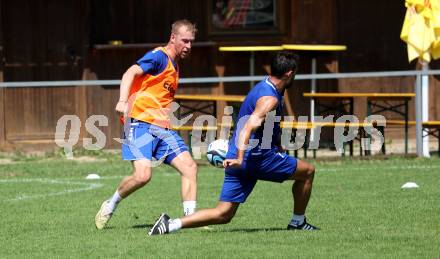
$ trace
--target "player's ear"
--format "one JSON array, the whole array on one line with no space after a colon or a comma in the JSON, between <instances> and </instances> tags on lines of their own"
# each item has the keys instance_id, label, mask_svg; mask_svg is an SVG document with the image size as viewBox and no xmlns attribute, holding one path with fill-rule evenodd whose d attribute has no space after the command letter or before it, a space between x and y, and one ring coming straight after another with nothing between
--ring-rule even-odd
<instances>
[{"instance_id":1,"label":"player's ear","mask_svg":"<svg viewBox=\"0 0 440 259\"><path fill-rule=\"evenodd\" d=\"M171 43L175 43L176 35L173 33L171 33L170 37L170 41Z\"/></svg>"},{"instance_id":2,"label":"player's ear","mask_svg":"<svg viewBox=\"0 0 440 259\"><path fill-rule=\"evenodd\" d=\"M294 76L294 72L291 70L290 70L284 74L285 79L286 78L290 78L288 77Z\"/></svg>"}]
</instances>

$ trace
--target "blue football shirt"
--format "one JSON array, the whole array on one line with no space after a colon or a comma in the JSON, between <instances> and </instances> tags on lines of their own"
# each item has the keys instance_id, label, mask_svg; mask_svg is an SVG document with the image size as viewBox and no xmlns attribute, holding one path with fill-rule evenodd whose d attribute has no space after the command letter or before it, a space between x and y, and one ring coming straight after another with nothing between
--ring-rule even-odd
<instances>
[{"instance_id":1,"label":"blue football shirt","mask_svg":"<svg viewBox=\"0 0 440 259\"><path fill-rule=\"evenodd\" d=\"M167 66L168 62L168 57L162 50L158 49L156 49L148 52L135 63L140 66L142 68L143 72L154 76L159 74L163 71L164 71ZM177 71L177 66L175 62L172 60L173 64Z\"/></svg>"},{"instance_id":2,"label":"blue football shirt","mask_svg":"<svg viewBox=\"0 0 440 259\"><path fill-rule=\"evenodd\" d=\"M243 127L249 116L254 112L258 99L264 96L272 96L278 99L278 104L276 108L275 116L281 116L283 108L283 93L279 93L268 77L254 86L252 90L249 92L241 106L237 120L235 123L233 136L231 140L230 138L228 152L226 158L236 158L237 154L237 147L236 142L238 142L238 134ZM245 151L245 160L247 160L248 156L256 156L278 147L275 146L281 132L279 120L275 120L275 124L267 125L274 128L268 128L265 136L264 125L264 121L262 124L256 131L251 134L249 144L254 148ZM271 138L263 141L263 136L265 137ZM252 142L257 142L259 143L252 145ZM264 143L268 143L269 140L269 145L263 145Z\"/></svg>"}]
</instances>

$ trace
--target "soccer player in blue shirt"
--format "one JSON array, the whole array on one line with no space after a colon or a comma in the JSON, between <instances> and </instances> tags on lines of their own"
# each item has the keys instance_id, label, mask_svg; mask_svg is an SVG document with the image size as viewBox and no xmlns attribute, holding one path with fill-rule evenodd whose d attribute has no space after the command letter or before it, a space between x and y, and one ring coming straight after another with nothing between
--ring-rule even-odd
<instances>
[{"instance_id":1,"label":"soccer player in blue shirt","mask_svg":"<svg viewBox=\"0 0 440 259\"><path fill-rule=\"evenodd\" d=\"M225 169L225 177L218 205L214 208L201 210L191 215L171 220L167 214L163 213L149 231L149 235L165 234L176 231L182 228L192 228L215 224L228 224L234 216L240 204L245 202L258 180L277 182L282 182L286 180L293 180L292 192L294 201L293 216L286 228L290 230L315 230L320 229L306 222L305 212L311 193L315 170L314 166L290 156L283 152L280 141L281 130L279 121L274 123L272 133L269 140L266 136L263 122L267 119L268 114L282 115L283 96L285 89L291 86L297 70L297 57L292 53L283 51L278 53L271 61L271 74L259 83L249 92L241 106L233 137L229 142L229 149L224 163ZM251 142L255 142L259 140L257 145L250 145Z\"/></svg>"}]
</instances>

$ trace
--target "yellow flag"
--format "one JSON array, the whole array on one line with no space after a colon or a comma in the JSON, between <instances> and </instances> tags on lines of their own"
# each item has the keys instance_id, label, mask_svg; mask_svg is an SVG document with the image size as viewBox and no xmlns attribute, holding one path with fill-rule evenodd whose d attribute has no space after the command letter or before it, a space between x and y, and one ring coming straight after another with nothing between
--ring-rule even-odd
<instances>
[{"instance_id":1,"label":"yellow flag","mask_svg":"<svg viewBox=\"0 0 440 259\"><path fill-rule=\"evenodd\" d=\"M405 5L407 9L404 22L400 36L402 40L407 43L408 55L409 62L417 58L426 62L429 62L432 58L436 59L440 57L440 0L406 0Z\"/></svg>"}]
</instances>

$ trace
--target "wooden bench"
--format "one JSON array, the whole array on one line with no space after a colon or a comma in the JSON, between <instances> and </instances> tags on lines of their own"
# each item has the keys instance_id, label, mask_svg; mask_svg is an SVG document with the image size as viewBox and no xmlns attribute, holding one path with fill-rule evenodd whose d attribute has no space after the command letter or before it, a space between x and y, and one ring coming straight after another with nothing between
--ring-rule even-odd
<instances>
[{"instance_id":1,"label":"wooden bench","mask_svg":"<svg viewBox=\"0 0 440 259\"><path fill-rule=\"evenodd\" d=\"M382 143L381 150L382 154L385 154L385 142L384 127L379 125L375 122L361 122L355 123L351 122L339 123L329 123L322 125L325 127L329 127L333 128L340 127L344 127L346 132L351 128L355 128L359 130L354 140L357 140L359 143L359 151L360 155L370 155L371 151L366 144L362 143L363 139L369 138L369 135L365 129L365 128L369 128L373 127L377 129L381 133L384 138L384 142ZM353 156L354 146L354 141L352 140L348 143L349 147L349 152L350 156ZM345 145L343 145L344 151L341 156L345 156ZM367 148L364 150L363 145Z\"/></svg>"},{"instance_id":2,"label":"wooden bench","mask_svg":"<svg viewBox=\"0 0 440 259\"><path fill-rule=\"evenodd\" d=\"M243 102L246 96L242 95L194 95L178 94L174 96L176 100L197 101L224 101L239 102Z\"/></svg>"},{"instance_id":3,"label":"wooden bench","mask_svg":"<svg viewBox=\"0 0 440 259\"><path fill-rule=\"evenodd\" d=\"M199 130L203 132L212 131L216 131L219 129L225 128L230 129L232 130L234 125L232 124L226 124L218 123L217 126L194 126L188 125L178 126L174 126L170 129L177 131L184 131L189 132L188 137L188 142L187 142L191 153L192 146L191 138L193 129L194 130ZM304 123L292 122L286 123L282 122L280 126L283 128L290 128L294 129L293 135L296 136L296 130L300 129L304 129L308 130L312 128L313 127L311 123ZM306 158L307 156L306 145L304 148L304 154ZM294 150L296 158L298 155L298 150Z\"/></svg>"},{"instance_id":4,"label":"wooden bench","mask_svg":"<svg viewBox=\"0 0 440 259\"><path fill-rule=\"evenodd\" d=\"M438 139L438 154L440 157L440 121L424 121L426 122L422 122L422 127L426 137L426 135L428 135L432 136ZM402 120L388 120L386 121L387 125L395 125L400 126L405 125L406 122ZM416 126L416 121L408 121L408 125L411 126Z\"/></svg>"},{"instance_id":5,"label":"wooden bench","mask_svg":"<svg viewBox=\"0 0 440 259\"><path fill-rule=\"evenodd\" d=\"M368 138L368 134L365 130L366 127L373 127L378 129L385 138L384 127L378 126L376 122L360 122L356 123L350 122L290 122L282 122L281 125L282 128L295 128L294 136L296 134L296 130L301 129L305 129L310 131L311 129L319 127L325 127L329 128L344 127L344 134L353 127L359 130L357 136L353 139L359 141L360 145L360 155L370 155L370 150L363 150L362 138ZM348 142L349 148L349 153L352 157L354 153L354 142L353 140ZM306 145L304 148L304 156L307 157L306 151L308 147L307 140L306 141ZM384 155L385 153L385 143L382 144L381 150ZM341 155L345 157L345 143L343 146L343 151ZM316 158L316 149L313 149L313 157Z\"/></svg>"},{"instance_id":6,"label":"wooden bench","mask_svg":"<svg viewBox=\"0 0 440 259\"><path fill-rule=\"evenodd\" d=\"M293 138L295 138L298 130L306 130L304 145L301 147L304 151L304 157L308 158L307 157L308 141L311 129L319 127L332 127L330 128L343 127L345 132L352 128L355 128L359 130L355 139L360 142L360 153L362 156L364 152L362 142L361 144L362 138L366 138L368 137L365 130L366 127L374 127L378 129L384 136L383 127L376 126L376 123L362 122L358 123L342 122L343 123L335 122L313 122L315 123L307 122L288 122L282 121L280 126L283 130L288 128L293 129L292 134ZM173 130L180 131L185 131L189 132L188 137L188 144L191 153L191 138L193 130L199 130L206 133L208 131L216 131L225 127L231 130L233 125L229 124L222 124L220 123L215 126L194 126L186 125L178 127L172 127ZM350 156L353 156L354 150L353 139L346 144L349 146L349 152ZM345 142L342 146L343 150L342 156L345 156L346 145ZM295 157L298 157L298 148L294 152ZM316 148L313 151L313 157L316 158ZM384 143L382 147L382 152L385 154ZM365 150L365 155L369 155L368 150Z\"/></svg>"},{"instance_id":7,"label":"wooden bench","mask_svg":"<svg viewBox=\"0 0 440 259\"><path fill-rule=\"evenodd\" d=\"M345 115L353 115L354 97L362 97L367 98L367 114L368 116L376 114L380 114L387 111L391 112L399 117L398 119L402 118L406 121L408 121L408 102L416 95L413 93L305 93L302 95L316 101L317 110L320 106L323 110L317 112L318 115L325 112L334 112ZM402 125L405 127L405 154L408 154L408 123ZM341 105L333 106L335 105L327 105L323 102L333 100L341 100Z\"/></svg>"},{"instance_id":8,"label":"wooden bench","mask_svg":"<svg viewBox=\"0 0 440 259\"><path fill-rule=\"evenodd\" d=\"M181 109L179 109L179 115L177 115L181 117L196 112L198 112L210 115L217 116L217 102L222 101L240 103L244 101L245 97L244 95L196 95L176 94L175 99L183 109L184 108L188 110L188 111L184 113L180 113ZM234 107L234 114L238 114L238 107ZM197 102L197 104L193 105L184 104L189 102Z\"/></svg>"}]
</instances>

